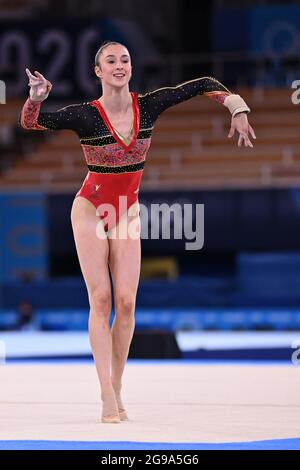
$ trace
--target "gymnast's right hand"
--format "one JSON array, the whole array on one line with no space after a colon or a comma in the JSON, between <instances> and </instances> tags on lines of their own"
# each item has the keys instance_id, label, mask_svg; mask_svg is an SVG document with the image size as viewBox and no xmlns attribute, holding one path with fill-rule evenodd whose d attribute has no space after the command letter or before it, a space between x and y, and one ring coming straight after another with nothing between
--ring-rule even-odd
<instances>
[{"instance_id":1,"label":"gymnast's right hand","mask_svg":"<svg viewBox=\"0 0 300 470\"><path fill-rule=\"evenodd\" d=\"M48 96L51 90L52 86L52 85L43 75L36 71L35 70L35 75L32 75L29 69L27 67L26 69L26 73L29 79L29 81L28 85L30 88L30 100L40 102L45 100Z\"/></svg>"}]
</instances>

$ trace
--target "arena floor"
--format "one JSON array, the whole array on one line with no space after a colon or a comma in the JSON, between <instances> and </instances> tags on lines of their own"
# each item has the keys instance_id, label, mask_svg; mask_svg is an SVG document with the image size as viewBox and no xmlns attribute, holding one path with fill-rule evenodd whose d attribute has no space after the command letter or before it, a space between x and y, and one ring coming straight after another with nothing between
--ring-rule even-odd
<instances>
[{"instance_id":1,"label":"arena floor","mask_svg":"<svg viewBox=\"0 0 300 470\"><path fill-rule=\"evenodd\" d=\"M275 449L300 449L300 398L299 394L300 384L299 368L289 363L218 363L195 361L141 361L129 360L124 379L124 400L131 421L118 424L101 424L100 419L100 394L95 370L91 361L76 362L56 361L8 363L1 365L0 412L1 416L0 449L140 449L163 448L220 449L226 448Z\"/></svg>"}]
</instances>

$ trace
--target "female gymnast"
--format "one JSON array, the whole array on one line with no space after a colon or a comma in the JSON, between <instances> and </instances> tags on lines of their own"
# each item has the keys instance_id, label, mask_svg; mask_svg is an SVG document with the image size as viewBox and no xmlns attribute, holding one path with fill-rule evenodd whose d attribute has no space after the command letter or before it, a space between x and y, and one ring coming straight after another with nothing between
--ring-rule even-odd
<instances>
[{"instance_id":1,"label":"female gymnast","mask_svg":"<svg viewBox=\"0 0 300 470\"><path fill-rule=\"evenodd\" d=\"M161 88L142 95L128 90L132 71L131 59L127 48L120 43L108 41L102 44L96 55L94 69L102 84L102 95L93 101L65 107L55 112L40 112L41 104L48 96L52 85L43 75L36 71L34 75L26 68L29 80L30 96L22 108L21 124L25 129L38 130L72 129L79 137L88 168L88 172L82 186L74 198L71 214L71 220L78 257L88 294L90 307L89 324L89 336L101 390L102 409L101 422L106 423L117 423L128 419L121 397L122 378L135 326L134 310L139 279L141 258L138 195L141 179L155 121L164 110L193 97L204 94L228 108L231 114L231 126L228 137L232 137L236 130L239 135L238 146L253 147L249 135L256 139L253 129L248 123L247 114L250 110L243 99L238 94L233 94L215 78L209 77L198 78L173 87ZM115 309L115 315L111 330L109 322L112 304L111 275ZM135 236L130 236L129 228L135 226ZM123 230L122 236L117 235Z\"/></svg>"}]
</instances>

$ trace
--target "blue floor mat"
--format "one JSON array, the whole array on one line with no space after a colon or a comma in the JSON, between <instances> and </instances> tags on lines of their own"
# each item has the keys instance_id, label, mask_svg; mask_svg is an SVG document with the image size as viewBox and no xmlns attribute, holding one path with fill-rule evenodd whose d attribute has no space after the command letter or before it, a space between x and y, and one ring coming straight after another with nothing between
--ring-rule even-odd
<instances>
[{"instance_id":1,"label":"blue floor mat","mask_svg":"<svg viewBox=\"0 0 300 470\"><path fill-rule=\"evenodd\" d=\"M300 450L300 438L292 438L290 439L280 439L233 443L165 443L153 442L109 441L105 442L73 441L62 441L30 440L26 441L22 440L16 441L10 440L4 441L0 441L0 450L153 450L243 450Z\"/></svg>"}]
</instances>

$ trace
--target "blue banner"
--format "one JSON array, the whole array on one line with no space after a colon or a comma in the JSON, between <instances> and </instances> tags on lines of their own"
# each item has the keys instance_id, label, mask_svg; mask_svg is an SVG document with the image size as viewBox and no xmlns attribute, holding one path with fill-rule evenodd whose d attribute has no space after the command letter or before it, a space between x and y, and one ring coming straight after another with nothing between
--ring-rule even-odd
<instances>
[{"instance_id":1,"label":"blue banner","mask_svg":"<svg viewBox=\"0 0 300 470\"><path fill-rule=\"evenodd\" d=\"M217 9L214 14L213 21L213 38L212 42L214 51L230 51L243 52L247 51L252 53L256 56L269 57L273 59L279 58L285 55L292 55L296 56L299 54L300 34L300 5L271 5L246 8L244 7L226 7Z\"/></svg>"},{"instance_id":2,"label":"blue banner","mask_svg":"<svg viewBox=\"0 0 300 470\"><path fill-rule=\"evenodd\" d=\"M249 43L251 51L258 55L268 56L274 59L278 59L284 55L291 55L298 56L299 52L300 36L300 5L275 5L271 6L262 6L249 9L250 21L250 39Z\"/></svg>"},{"instance_id":3,"label":"blue banner","mask_svg":"<svg viewBox=\"0 0 300 470\"><path fill-rule=\"evenodd\" d=\"M46 213L45 196L39 193L20 193L16 194L0 194L0 281L21 280L36 280L45 279L47 275L48 263L47 236Z\"/></svg>"}]
</instances>

